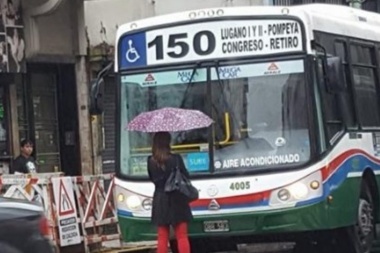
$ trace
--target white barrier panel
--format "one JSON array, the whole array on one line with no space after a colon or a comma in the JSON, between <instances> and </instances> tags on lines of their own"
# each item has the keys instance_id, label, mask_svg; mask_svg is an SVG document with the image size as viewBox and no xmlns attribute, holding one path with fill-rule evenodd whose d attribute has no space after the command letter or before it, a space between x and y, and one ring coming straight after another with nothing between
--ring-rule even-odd
<instances>
[{"instance_id":1,"label":"white barrier panel","mask_svg":"<svg viewBox=\"0 0 380 253\"><path fill-rule=\"evenodd\" d=\"M51 179L56 177L60 177L63 173L43 173L45 174L4 175L0 176L0 192L2 196L10 198L22 199L30 201L36 201L40 203L44 209L45 215L49 222L50 234L49 238L55 245L59 245L59 237L56 227L55 209L55 205L53 205L53 199ZM57 246L57 252L59 252L59 248Z\"/></svg>"},{"instance_id":2,"label":"white barrier panel","mask_svg":"<svg viewBox=\"0 0 380 253\"><path fill-rule=\"evenodd\" d=\"M116 241L120 242L121 237L114 201L113 191L114 185L113 175L109 174L104 175L92 176L82 176L73 178L74 185L82 227L82 234L84 239L85 249L86 253L90 252L93 247L101 248L102 243L106 241ZM109 185L106 191L104 187L107 182Z\"/></svg>"},{"instance_id":3,"label":"white barrier panel","mask_svg":"<svg viewBox=\"0 0 380 253\"><path fill-rule=\"evenodd\" d=\"M77 212L75 201L72 181L71 177L60 177L58 178L52 178L53 189L54 195L55 205L57 208L57 222L59 230L60 242L61 247L72 245L80 244L81 240L77 218L78 217Z\"/></svg>"},{"instance_id":4,"label":"white barrier panel","mask_svg":"<svg viewBox=\"0 0 380 253\"><path fill-rule=\"evenodd\" d=\"M57 247L57 253L60 252L60 248L72 245L76 245L83 242L85 252L89 253L94 249L98 249L102 248L102 243L107 241L120 242L121 237L114 201L113 191L114 185L113 175L84 176L72 177L63 177L61 173L46 173L44 174L18 175L4 175L0 177L0 195L5 197L21 199L40 202L43 207L50 226L50 239ZM105 184L109 184L106 191Z\"/></svg>"}]
</instances>

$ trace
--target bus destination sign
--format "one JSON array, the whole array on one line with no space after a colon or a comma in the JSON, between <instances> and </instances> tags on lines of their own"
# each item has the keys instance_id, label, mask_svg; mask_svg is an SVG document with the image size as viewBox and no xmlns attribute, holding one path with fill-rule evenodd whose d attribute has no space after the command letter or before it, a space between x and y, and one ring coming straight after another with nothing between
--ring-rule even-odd
<instances>
[{"instance_id":1,"label":"bus destination sign","mask_svg":"<svg viewBox=\"0 0 380 253\"><path fill-rule=\"evenodd\" d=\"M221 59L251 56L258 56L275 54L300 52L303 50L302 37L302 30L299 22L292 20L228 20L189 24L135 33L127 35L121 38L119 45L119 59L120 69L125 69L149 66L213 59Z\"/></svg>"}]
</instances>

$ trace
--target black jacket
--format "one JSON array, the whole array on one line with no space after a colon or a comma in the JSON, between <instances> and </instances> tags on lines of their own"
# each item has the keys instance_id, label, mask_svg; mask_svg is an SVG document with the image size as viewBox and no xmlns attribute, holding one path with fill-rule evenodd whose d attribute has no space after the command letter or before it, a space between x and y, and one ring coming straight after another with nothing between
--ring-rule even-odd
<instances>
[{"instance_id":1,"label":"black jacket","mask_svg":"<svg viewBox=\"0 0 380 253\"><path fill-rule=\"evenodd\" d=\"M14 174L14 172L25 173L36 173L37 171L37 166L36 166L34 158L31 156L27 158L22 155L20 155L13 161L12 170Z\"/></svg>"},{"instance_id":2,"label":"black jacket","mask_svg":"<svg viewBox=\"0 0 380 253\"><path fill-rule=\"evenodd\" d=\"M177 164L182 173L189 178L189 174L186 169L183 161L181 155L172 154L165 164L165 169L160 168L150 155L148 158L148 171L150 180L155 184L155 190L153 198L152 211L152 223L159 226L174 225L183 222L188 222L192 219L192 215L190 207L186 197L184 197L181 193L177 192L166 193L164 190L165 183L171 172Z\"/></svg>"}]
</instances>

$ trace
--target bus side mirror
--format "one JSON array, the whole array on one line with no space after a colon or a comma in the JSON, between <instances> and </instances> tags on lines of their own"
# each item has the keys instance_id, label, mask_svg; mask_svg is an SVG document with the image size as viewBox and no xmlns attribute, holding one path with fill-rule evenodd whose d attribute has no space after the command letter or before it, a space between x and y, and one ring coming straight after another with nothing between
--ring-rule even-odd
<instances>
[{"instance_id":1,"label":"bus side mirror","mask_svg":"<svg viewBox=\"0 0 380 253\"><path fill-rule=\"evenodd\" d=\"M103 99L104 91L104 80L103 78L99 78L97 79L91 80L90 89L90 101L89 110L91 115L99 115L103 113L104 109Z\"/></svg>"},{"instance_id":2,"label":"bus side mirror","mask_svg":"<svg viewBox=\"0 0 380 253\"><path fill-rule=\"evenodd\" d=\"M336 93L343 92L346 88L344 74L342 60L338 57L328 57L327 60L327 66L326 72L328 92Z\"/></svg>"}]
</instances>

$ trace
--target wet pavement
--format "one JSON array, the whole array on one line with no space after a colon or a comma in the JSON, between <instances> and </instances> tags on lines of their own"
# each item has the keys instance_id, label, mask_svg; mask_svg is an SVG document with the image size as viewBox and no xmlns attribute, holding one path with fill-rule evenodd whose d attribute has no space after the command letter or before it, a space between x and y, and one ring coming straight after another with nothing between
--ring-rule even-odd
<instances>
[{"instance_id":1,"label":"wet pavement","mask_svg":"<svg viewBox=\"0 0 380 253\"><path fill-rule=\"evenodd\" d=\"M238 249L239 249L238 253L287 253L291 253L294 245L294 243L271 243L269 244L259 244L243 245L239 245Z\"/></svg>"},{"instance_id":2,"label":"wet pavement","mask_svg":"<svg viewBox=\"0 0 380 253\"><path fill-rule=\"evenodd\" d=\"M237 251L233 251L217 252L220 253L292 253L293 249L294 243L273 243L269 244L259 244L243 245L239 245L239 250ZM374 249L370 252L373 253L380 253L380 242L378 242L374 245Z\"/></svg>"},{"instance_id":3,"label":"wet pavement","mask_svg":"<svg viewBox=\"0 0 380 253\"><path fill-rule=\"evenodd\" d=\"M225 251L213 252L216 253L291 253L293 252L293 248L295 244L296 243L279 243L247 244L239 245L238 247L238 251ZM156 249L145 249L145 251L142 247L139 251L137 248L135 250L127 249L112 251L109 253L118 253L137 252L152 253L156 253ZM376 242L373 249L370 253L380 253L380 241ZM336 252L339 253L343 253L341 252ZM309 252L304 252L307 253Z\"/></svg>"}]
</instances>

